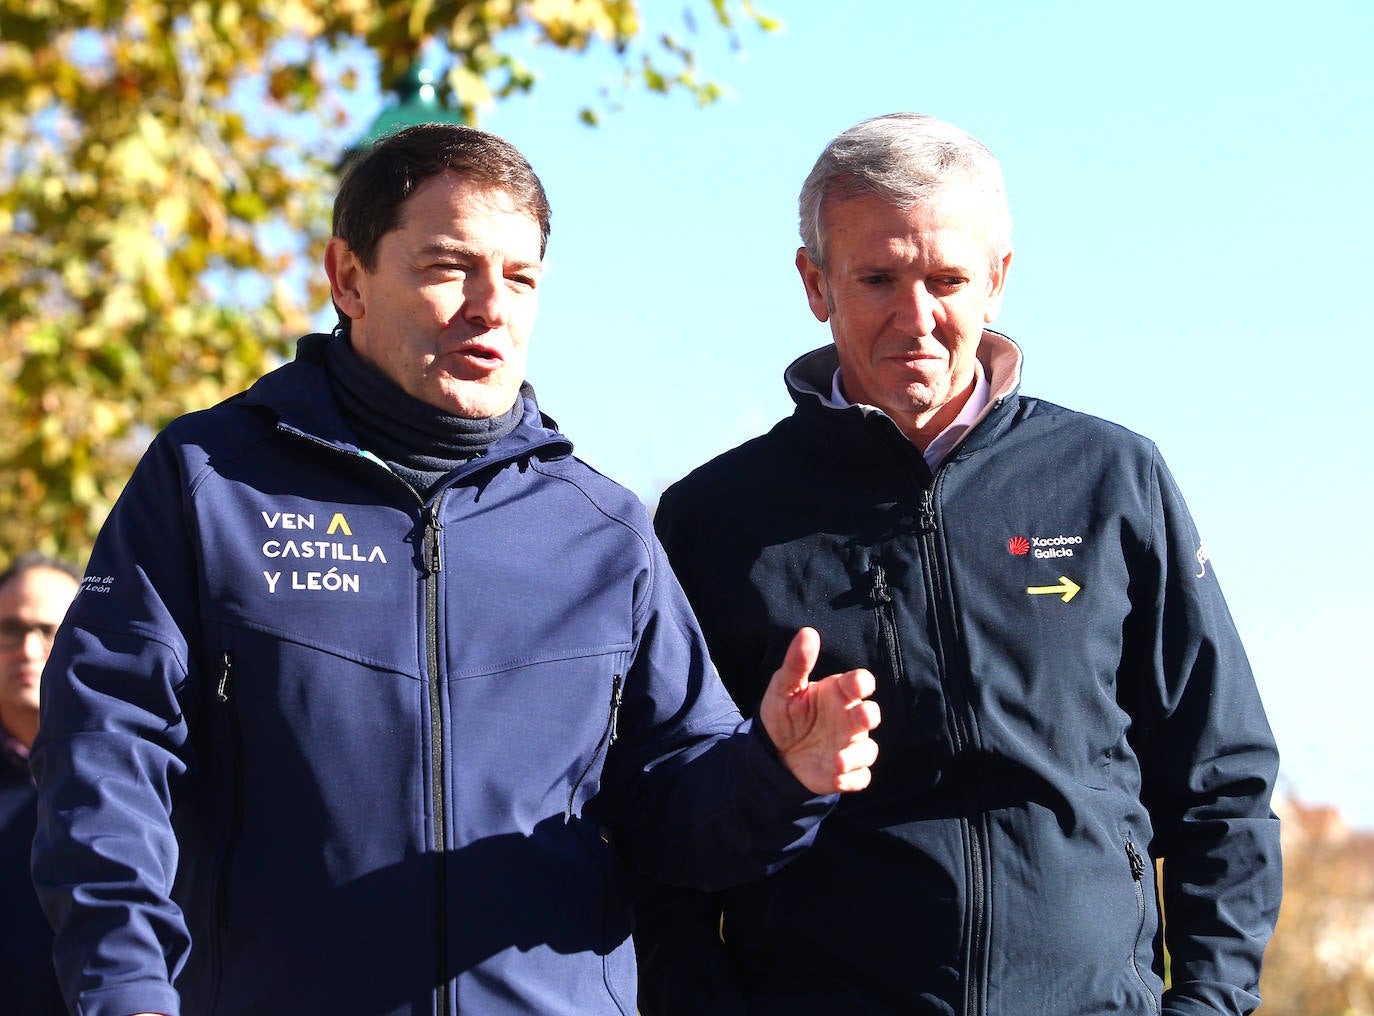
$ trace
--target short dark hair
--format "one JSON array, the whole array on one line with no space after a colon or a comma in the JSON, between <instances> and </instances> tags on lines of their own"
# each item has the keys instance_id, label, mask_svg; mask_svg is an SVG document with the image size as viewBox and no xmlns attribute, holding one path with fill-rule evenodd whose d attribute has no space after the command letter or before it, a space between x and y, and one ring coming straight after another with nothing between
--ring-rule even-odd
<instances>
[{"instance_id":1,"label":"short dark hair","mask_svg":"<svg viewBox=\"0 0 1374 1016\"><path fill-rule=\"evenodd\" d=\"M83 577L82 570L77 566L65 560L49 555L36 552L30 552L22 555L12 561L0 574L0 588L31 570L44 569L56 571L68 575L79 584Z\"/></svg>"},{"instance_id":2,"label":"short dark hair","mask_svg":"<svg viewBox=\"0 0 1374 1016\"><path fill-rule=\"evenodd\" d=\"M507 193L520 211L528 213L538 224L541 232L540 255L544 254L550 230L551 211L543 186L525 157L513 145L496 135L462 124L428 123L407 127L382 138L353 156L347 165L333 207L333 234L343 240L367 272L375 271L378 245L386 234L400 226L400 207L423 182L445 171L453 171L467 181Z\"/></svg>"}]
</instances>

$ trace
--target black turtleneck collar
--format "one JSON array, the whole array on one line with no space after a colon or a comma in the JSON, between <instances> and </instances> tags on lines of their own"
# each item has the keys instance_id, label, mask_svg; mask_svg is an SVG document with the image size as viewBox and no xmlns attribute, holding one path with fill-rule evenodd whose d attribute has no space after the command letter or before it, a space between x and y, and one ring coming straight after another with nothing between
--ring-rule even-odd
<instances>
[{"instance_id":1,"label":"black turtleneck collar","mask_svg":"<svg viewBox=\"0 0 1374 1016\"><path fill-rule=\"evenodd\" d=\"M510 410L499 416L482 419L469 419L453 415L412 397L394 382L358 357L346 336L335 333L324 346L324 363L342 416L356 435L360 447L382 460L426 498L447 474L481 454L516 428L523 413L523 401L519 396Z\"/></svg>"}]
</instances>

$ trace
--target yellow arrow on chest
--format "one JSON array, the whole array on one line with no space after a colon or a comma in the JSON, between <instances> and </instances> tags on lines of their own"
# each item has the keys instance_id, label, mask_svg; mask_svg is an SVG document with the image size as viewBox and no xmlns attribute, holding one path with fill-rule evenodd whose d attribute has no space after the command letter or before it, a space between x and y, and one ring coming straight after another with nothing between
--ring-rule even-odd
<instances>
[{"instance_id":1,"label":"yellow arrow on chest","mask_svg":"<svg viewBox=\"0 0 1374 1016\"><path fill-rule=\"evenodd\" d=\"M1027 593L1033 595L1060 595L1063 603L1067 603L1079 592L1081 587L1065 576L1059 576L1060 585L1050 586L1027 587Z\"/></svg>"}]
</instances>

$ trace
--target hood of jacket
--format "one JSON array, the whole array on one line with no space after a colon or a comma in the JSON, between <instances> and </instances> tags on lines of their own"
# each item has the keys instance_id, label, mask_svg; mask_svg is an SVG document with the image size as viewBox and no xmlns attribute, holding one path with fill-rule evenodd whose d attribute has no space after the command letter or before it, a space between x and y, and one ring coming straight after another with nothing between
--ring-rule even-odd
<instances>
[{"instance_id":1,"label":"hood of jacket","mask_svg":"<svg viewBox=\"0 0 1374 1016\"><path fill-rule=\"evenodd\" d=\"M296 359L261 378L246 391L234 397L247 406L260 407L274 416L278 427L329 444L340 450L370 458L370 454L359 447L355 436L342 415L333 396L324 359L324 348L332 336L316 332L298 339ZM545 459L563 458L573 453L572 441L559 430L556 421L539 410L533 386L523 381L519 395L525 408L517 427L460 472L533 456Z\"/></svg>"}]
</instances>

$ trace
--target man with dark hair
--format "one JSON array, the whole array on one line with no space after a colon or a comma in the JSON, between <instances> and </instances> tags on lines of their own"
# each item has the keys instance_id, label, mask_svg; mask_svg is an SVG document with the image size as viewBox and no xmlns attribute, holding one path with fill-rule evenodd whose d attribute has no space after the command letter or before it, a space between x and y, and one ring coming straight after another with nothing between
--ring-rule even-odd
<instances>
[{"instance_id":1,"label":"man with dark hair","mask_svg":"<svg viewBox=\"0 0 1374 1016\"><path fill-rule=\"evenodd\" d=\"M808 843L836 793L866 786L877 717L867 671L808 680L819 646L811 629L797 631L754 722L743 723L712 669L699 631L636 499L579 461L523 380L550 216L542 187L523 157L506 142L473 128L426 124L386 138L359 158L341 184L325 265L341 322L333 335L302 338L296 358L235 399L172 423L152 444L98 539L86 579L54 648L33 764L41 796L33 875L56 931L55 960L70 1007L86 1016L288 1013L589 1016L633 1013L636 985L626 888L628 867L681 885L716 888L773 871Z\"/></svg>"},{"instance_id":2,"label":"man with dark hair","mask_svg":"<svg viewBox=\"0 0 1374 1016\"><path fill-rule=\"evenodd\" d=\"M0 1010L28 1016L55 1016L66 1012L51 961L52 933L35 896L29 868L30 850L35 828L35 793L27 761L38 727L41 674L57 628L76 591L81 573L65 561L35 552L17 557L0 575L0 927L4 927L0 951Z\"/></svg>"},{"instance_id":3,"label":"man with dark hair","mask_svg":"<svg viewBox=\"0 0 1374 1016\"><path fill-rule=\"evenodd\" d=\"M1278 823L1269 807L1278 756L1244 652L1187 509L1155 446L1122 428L1018 393L1022 353L1010 339L987 328L999 311L1013 249L1002 171L987 148L963 131L926 115L896 114L859 123L826 146L801 191L799 269L809 307L834 341L799 358L784 373L796 410L769 432L710 461L664 492L655 522L728 688L746 711L764 694L763 667L801 622L821 632L824 670L864 660L878 679L883 761L867 791L844 798L803 857L774 876L709 898L645 899L638 926L645 1014L969 1016L1239 1015L1257 1007L1260 962L1277 914L1281 888ZM822 961L836 929L856 929L864 944L843 965Z\"/></svg>"}]
</instances>

